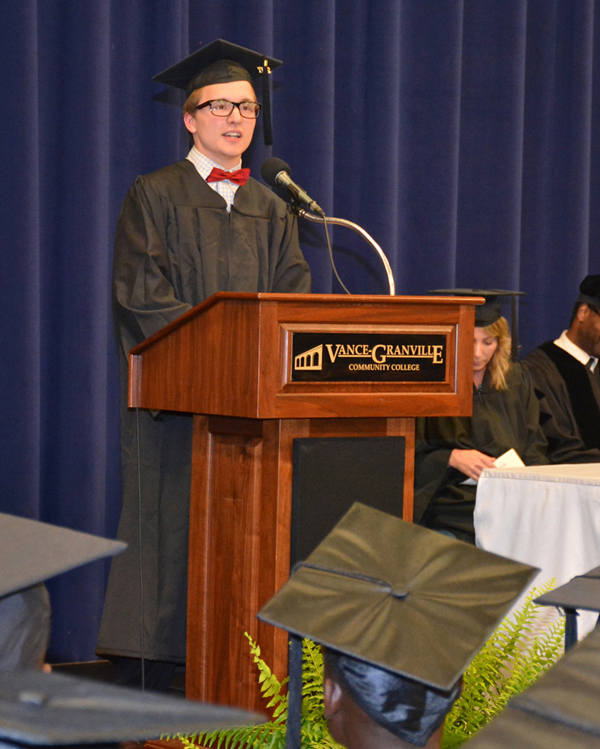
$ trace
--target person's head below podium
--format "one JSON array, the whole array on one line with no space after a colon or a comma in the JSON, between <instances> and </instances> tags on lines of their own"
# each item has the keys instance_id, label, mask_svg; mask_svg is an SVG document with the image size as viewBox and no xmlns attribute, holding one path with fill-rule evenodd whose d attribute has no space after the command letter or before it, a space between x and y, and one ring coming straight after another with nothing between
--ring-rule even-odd
<instances>
[{"instance_id":1,"label":"person's head below podium","mask_svg":"<svg viewBox=\"0 0 600 749\"><path fill-rule=\"evenodd\" d=\"M503 558L357 503L349 511L306 561L298 565L289 580L258 614L260 619L291 632L288 734L286 749L299 748L298 655L302 637L322 644L325 656L324 693L325 713L333 738L350 749L396 749L413 746L433 748L439 746L443 721L460 693L463 672L536 571L534 568Z\"/></svg>"},{"instance_id":2,"label":"person's head below podium","mask_svg":"<svg viewBox=\"0 0 600 749\"><path fill-rule=\"evenodd\" d=\"M360 749L364 747L375 747L379 749L399 749L417 746L435 749L439 748L444 719L461 692L462 678L449 690L438 690L332 649L324 649L324 715L328 722L330 733L336 741L349 749Z\"/></svg>"},{"instance_id":3,"label":"person's head below podium","mask_svg":"<svg viewBox=\"0 0 600 749\"><path fill-rule=\"evenodd\" d=\"M154 77L154 80L185 90L188 97L183 108L183 120L197 150L203 155L227 170L235 169L240 163L241 157L250 145L261 109L252 81L258 76L268 75L271 69L279 65L280 61L265 57L253 51L222 40L216 40ZM269 121L265 126L265 141L271 140ZM268 97L268 83L263 84L263 96Z\"/></svg>"}]
</instances>

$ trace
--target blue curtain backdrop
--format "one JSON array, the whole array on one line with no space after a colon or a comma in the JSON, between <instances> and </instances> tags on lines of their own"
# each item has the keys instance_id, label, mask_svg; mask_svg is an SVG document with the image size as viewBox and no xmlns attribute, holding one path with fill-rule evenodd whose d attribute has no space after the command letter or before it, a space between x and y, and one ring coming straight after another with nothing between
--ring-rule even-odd
<instances>
[{"instance_id":1,"label":"blue curtain backdrop","mask_svg":"<svg viewBox=\"0 0 600 749\"><path fill-rule=\"evenodd\" d=\"M590 0L236 0L4 0L0 12L0 67L2 74L0 240L3 273L0 386L0 510L101 534L114 535L119 511L117 377L110 308L111 242L120 203L133 178L184 156L187 144L175 98L150 77L213 38L222 37L285 60L273 77L275 145L269 151L257 139L246 161L255 171L271 152L290 163L295 178L329 213L358 222L384 247L394 269L399 294L416 294L451 285L515 288L528 292L519 316L524 352L565 328L579 282L587 272L600 272L600 14ZM50 585L54 608L53 660L92 658L107 568L99 563L59 578ZM385 293L384 277L377 257L347 230L334 231L337 264L347 286L355 293ZM313 272L315 292L336 292L319 227L303 225L302 242Z\"/></svg>"}]
</instances>

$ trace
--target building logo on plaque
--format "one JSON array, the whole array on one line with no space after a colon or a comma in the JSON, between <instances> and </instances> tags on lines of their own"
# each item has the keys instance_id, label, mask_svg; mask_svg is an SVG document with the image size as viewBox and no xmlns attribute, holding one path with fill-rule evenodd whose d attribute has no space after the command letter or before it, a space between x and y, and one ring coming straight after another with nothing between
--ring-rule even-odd
<instances>
[{"instance_id":1,"label":"building logo on plaque","mask_svg":"<svg viewBox=\"0 0 600 749\"><path fill-rule=\"evenodd\" d=\"M323 343L294 357L294 369L305 371L321 371L323 367Z\"/></svg>"},{"instance_id":2,"label":"building logo on plaque","mask_svg":"<svg viewBox=\"0 0 600 749\"><path fill-rule=\"evenodd\" d=\"M411 382L443 382L446 378L446 336L441 334L413 333L384 334L372 333L360 334L354 333L342 334L293 332L292 337L292 381L388 381Z\"/></svg>"}]
</instances>

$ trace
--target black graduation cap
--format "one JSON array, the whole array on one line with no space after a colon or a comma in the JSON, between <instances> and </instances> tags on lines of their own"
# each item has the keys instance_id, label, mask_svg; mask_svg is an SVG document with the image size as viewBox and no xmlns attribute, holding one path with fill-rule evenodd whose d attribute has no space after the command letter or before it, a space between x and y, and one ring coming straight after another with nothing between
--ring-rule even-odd
<instances>
[{"instance_id":1,"label":"black graduation cap","mask_svg":"<svg viewBox=\"0 0 600 749\"><path fill-rule=\"evenodd\" d=\"M252 84L254 79L260 76L262 83L262 100L264 116L264 135L265 145L273 145L272 132L269 81L269 74L282 64L281 60L270 57L221 39L218 39L205 46L153 77L154 81L185 90L188 97L195 90L204 86L220 83L227 83L244 80Z\"/></svg>"},{"instance_id":2,"label":"black graduation cap","mask_svg":"<svg viewBox=\"0 0 600 749\"><path fill-rule=\"evenodd\" d=\"M579 289L580 293L577 302L585 303L596 307L600 306L600 274L586 276L580 285Z\"/></svg>"},{"instance_id":3,"label":"black graduation cap","mask_svg":"<svg viewBox=\"0 0 600 749\"><path fill-rule=\"evenodd\" d=\"M92 561L122 553L128 545L120 541L115 541L21 517L0 513L0 569L3 573L0 577L0 597L16 592Z\"/></svg>"},{"instance_id":4,"label":"black graduation cap","mask_svg":"<svg viewBox=\"0 0 600 749\"><path fill-rule=\"evenodd\" d=\"M485 298L485 304L475 307L475 327L487 327L497 321L502 315L502 309L500 299L504 297L510 297L511 303L511 331L512 345L511 352L513 361L517 361L519 348L518 335L518 296L524 296L525 292L496 289L487 290L467 288L458 288L454 289L439 289L431 291L430 293L450 294L454 296L480 296Z\"/></svg>"},{"instance_id":5,"label":"black graduation cap","mask_svg":"<svg viewBox=\"0 0 600 749\"><path fill-rule=\"evenodd\" d=\"M568 650L577 643L577 610L581 609L600 613L600 566L580 575L568 582L535 599L536 604L544 606L554 606L563 610L566 616L565 643L565 650Z\"/></svg>"},{"instance_id":6,"label":"black graduation cap","mask_svg":"<svg viewBox=\"0 0 600 749\"><path fill-rule=\"evenodd\" d=\"M47 592L41 582L61 573L101 558L117 554L125 550L126 544L24 518L0 513L0 607L0 669L4 670L22 667L36 667L44 657L50 633L50 604Z\"/></svg>"},{"instance_id":7,"label":"black graduation cap","mask_svg":"<svg viewBox=\"0 0 600 749\"><path fill-rule=\"evenodd\" d=\"M600 739L600 648L600 630L596 629L566 655L525 692L513 698L499 716L468 742L469 749L503 749L510 747L525 749L597 749Z\"/></svg>"},{"instance_id":8,"label":"black graduation cap","mask_svg":"<svg viewBox=\"0 0 600 749\"><path fill-rule=\"evenodd\" d=\"M164 735L187 735L224 728L256 724L266 720L263 716L241 710L195 702L63 675L28 670L0 673L0 747L43 746L113 745L117 742L156 739Z\"/></svg>"},{"instance_id":9,"label":"black graduation cap","mask_svg":"<svg viewBox=\"0 0 600 749\"><path fill-rule=\"evenodd\" d=\"M328 648L427 687L448 692L454 689L463 672L526 585L537 572L535 568L495 555L363 505L356 502L333 530L307 559L296 568L289 580L258 614L260 619L285 629L297 637L312 639ZM290 704L294 685L294 665L290 663ZM292 661L294 657L294 642L292 638Z\"/></svg>"}]
</instances>

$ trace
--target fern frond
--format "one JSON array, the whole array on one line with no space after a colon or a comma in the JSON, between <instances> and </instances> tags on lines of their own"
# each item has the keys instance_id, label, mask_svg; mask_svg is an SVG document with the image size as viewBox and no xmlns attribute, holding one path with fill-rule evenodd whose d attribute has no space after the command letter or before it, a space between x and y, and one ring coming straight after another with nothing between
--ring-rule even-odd
<instances>
[{"instance_id":1,"label":"fern frond","mask_svg":"<svg viewBox=\"0 0 600 749\"><path fill-rule=\"evenodd\" d=\"M532 588L520 608L502 622L467 669L463 677L463 692L447 717L442 740L442 749L457 749L504 708L509 700L529 687L561 657L563 651L564 619L547 622L533 599L554 588L555 581L551 580L539 588Z\"/></svg>"}]
</instances>

